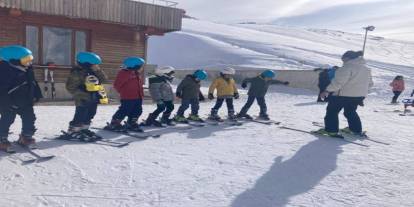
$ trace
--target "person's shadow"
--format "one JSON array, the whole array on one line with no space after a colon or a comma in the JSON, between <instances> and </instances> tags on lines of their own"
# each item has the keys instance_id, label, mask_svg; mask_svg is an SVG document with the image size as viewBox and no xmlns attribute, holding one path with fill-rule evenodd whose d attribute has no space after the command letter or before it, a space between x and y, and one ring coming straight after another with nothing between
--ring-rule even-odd
<instances>
[{"instance_id":1,"label":"person's shadow","mask_svg":"<svg viewBox=\"0 0 414 207\"><path fill-rule=\"evenodd\" d=\"M287 205L291 197L307 192L317 185L320 181L336 169L337 157L342 151L340 146L347 143L336 140L332 140L320 138L302 147L293 157L287 160L283 161L281 156L277 157L269 171L258 180L253 188L247 190L238 196L232 203L231 207L278 207Z\"/></svg>"}]
</instances>

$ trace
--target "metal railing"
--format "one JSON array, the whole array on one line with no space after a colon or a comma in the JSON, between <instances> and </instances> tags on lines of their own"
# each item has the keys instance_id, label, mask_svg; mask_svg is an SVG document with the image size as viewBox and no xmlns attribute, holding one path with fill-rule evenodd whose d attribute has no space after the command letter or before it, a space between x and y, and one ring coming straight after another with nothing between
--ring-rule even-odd
<instances>
[{"instance_id":1,"label":"metal railing","mask_svg":"<svg viewBox=\"0 0 414 207\"><path fill-rule=\"evenodd\" d=\"M133 0L135 1L147 3L151 3L152 4L164 6L169 7L176 8L176 7L178 4L178 2L171 1L167 0Z\"/></svg>"}]
</instances>

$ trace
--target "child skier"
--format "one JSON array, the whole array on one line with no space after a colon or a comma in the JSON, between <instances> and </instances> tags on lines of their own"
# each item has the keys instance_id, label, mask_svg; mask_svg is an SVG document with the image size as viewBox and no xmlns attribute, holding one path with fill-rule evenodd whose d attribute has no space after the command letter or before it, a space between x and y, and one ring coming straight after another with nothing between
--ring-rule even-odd
<instances>
[{"instance_id":1,"label":"child skier","mask_svg":"<svg viewBox=\"0 0 414 207\"><path fill-rule=\"evenodd\" d=\"M33 136L36 130L35 125L36 118L33 107L35 102L39 101L42 96L39 86L35 79L33 69L31 65L33 59L32 52L26 48L18 45L11 46L2 47L0 54L0 59L3 59L0 63L0 112L1 116L0 121L0 150L7 151L11 146L10 142L8 141L9 129L14 122L17 114L22 118L22 131L19 138L18 143L22 145L31 145L35 143Z\"/></svg>"},{"instance_id":2,"label":"child skier","mask_svg":"<svg viewBox=\"0 0 414 207\"><path fill-rule=\"evenodd\" d=\"M176 92L176 96L181 99L181 105L175 117L174 116L174 121L183 123L187 123L189 121L203 122L203 120L199 117L198 113L199 109L200 91L201 84L199 83L207 78L207 73L203 70L196 70L192 75L187 75L185 79L178 85ZM185 111L189 108L191 104L191 113L187 120L184 116Z\"/></svg>"},{"instance_id":3,"label":"child skier","mask_svg":"<svg viewBox=\"0 0 414 207\"><path fill-rule=\"evenodd\" d=\"M242 83L242 88L247 88L247 84L250 83L250 87L248 93L248 98L247 102L243 107L237 117L238 118L252 119L252 117L247 114L248 111L256 99L260 107L260 112L259 119L270 120L270 119L267 113L267 107L265 101L265 96L267 92L270 85L273 84L281 84L288 85L290 82L284 82L272 79L277 75L271 70L267 70L263 72L258 76L253 78L249 78L245 79Z\"/></svg>"},{"instance_id":4,"label":"child skier","mask_svg":"<svg viewBox=\"0 0 414 207\"><path fill-rule=\"evenodd\" d=\"M208 98L213 101L214 97L214 92L217 88L217 100L215 106L211 109L211 113L209 117L210 120L218 121L222 121L221 117L217 114L222 105L224 101L226 101L228 112L228 120L236 120L235 112L233 104L233 98L238 99L239 95L235 81L232 77L235 73L235 69L229 67L224 69L220 73L220 77L216 78L210 86L209 91Z\"/></svg>"},{"instance_id":5,"label":"child skier","mask_svg":"<svg viewBox=\"0 0 414 207\"><path fill-rule=\"evenodd\" d=\"M142 58L136 57L129 57L124 60L123 68L119 71L115 81L113 85L120 95L121 100L121 104L117 112L113 115L111 123L105 127L105 129L122 132L127 130L137 132L143 132L143 130L139 127L138 120L142 112L142 104L144 96L143 83L141 77L143 66L145 62ZM122 121L128 116L128 119L125 126L122 125Z\"/></svg>"},{"instance_id":6,"label":"child skier","mask_svg":"<svg viewBox=\"0 0 414 207\"><path fill-rule=\"evenodd\" d=\"M391 87L394 94L391 104L392 103L394 104L397 103L398 98L405 89L405 85L403 76L397 75L394 79L390 84Z\"/></svg>"},{"instance_id":7,"label":"child skier","mask_svg":"<svg viewBox=\"0 0 414 207\"><path fill-rule=\"evenodd\" d=\"M174 69L173 67L168 66L164 67L158 68L154 71L155 75L149 78L149 87L150 93L154 102L156 102L157 106L156 110L150 113L144 124L142 125L147 126L151 126L162 127L162 124L175 125L170 118L171 113L174 109L174 104L173 102L175 97L172 88L171 83L173 79ZM158 116L162 113L161 122L157 121Z\"/></svg>"},{"instance_id":8,"label":"child skier","mask_svg":"<svg viewBox=\"0 0 414 207\"><path fill-rule=\"evenodd\" d=\"M101 58L97 54L89 52L79 52L76 57L77 65L71 71L66 83L66 89L72 94L75 101L76 109L74 117L70 123L68 133L71 137L86 141L92 141L95 139L99 139L89 128L92 120L96 114L98 104L107 104L108 100L106 96L105 90L102 84L106 79L106 74L98 67L102 62Z\"/></svg>"}]
</instances>

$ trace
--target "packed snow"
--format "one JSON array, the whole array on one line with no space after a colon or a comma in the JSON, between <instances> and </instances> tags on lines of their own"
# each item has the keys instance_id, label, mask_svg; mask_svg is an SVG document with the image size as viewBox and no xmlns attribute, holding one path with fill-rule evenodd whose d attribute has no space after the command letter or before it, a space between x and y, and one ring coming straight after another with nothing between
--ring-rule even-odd
<instances>
[{"instance_id":1,"label":"packed snow","mask_svg":"<svg viewBox=\"0 0 414 207\"><path fill-rule=\"evenodd\" d=\"M163 132L161 137L142 140L107 132L97 131L103 136L115 141L131 142L127 147L117 148L100 145L49 140L66 128L73 115L74 106L36 106L38 132L36 136L42 154L56 155L55 159L45 162L22 165L20 159L31 155L21 152L11 156L0 151L0 206L16 207L25 206L42 206L157 207L181 207L185 206L224 207L335 206L383 206L387 207L404 206L414 206L414 160L412 132L413 116L400 116L396 109L403 110L403 105L389 105L391 94L388 84L397 73L406 76L407 89L413 89L413 69L414 45L406 42L370 37L367 54L368 64L373 70L375 85L362 108L358 109L370 138L390 144L386 145L367 140L352 140L368 146L366 147L336 139L319 137L304 133L282 129L276 125L266 125L255 123L245 123L241 126L218 125L186 130L156 129L150 132ZM178 67L195 67L233 65L244 65L261 68L288 69L308 69L327 64L339 64L340 54L346 50L359 48L363 36L335 31L321 30L286 29L263 25L223 25L186 19L184 31L168 35L151 43L150 60L159 63L169 63ZM282 86L273 86L267 97L270 116L285 126L308 130L318 129L311 122L323 122L326 105L316 104L316 94L310 91ZM118 106L100 106L93 125L101 128L109 121ZM12 128L11 141L16 140L21 126L19 118ZM201 116L205 118L214 102L201 103ZM234 102L237 110L246 102L246 91L242 91L241 99ZM154 109L155 105L144 105L143 119ZM254 105L249 114L258 114L258 107ZM226 111L224 106L219 113L225 117ZM342 116L341 127L345 127L346 123ZM160 58L154 57L155 51ZM403 97L409 95L407 90Z\"/></svg>"},{"instance_id":2,"label":"packed snow","mask_svg":"<svg viewBox=\"0 0 414 207\"><path fill-rule=\"evenodd\" d=\"M234 207L313 206L414 206L414 163L412 131L412 116L403 117L391 112L372 112L376 110L391 111L395 109L402 109L401 105L388 105L382 99L370 98L366 102L366 107L359 109L364 125L371 138L392 144L385 145L365 140L355 140L370 147L365 147L329 138L319 138L313 135L281 129L275 125L270 126L254 123L246 123L241 126L209 126L187 130L160 129L155 131L166 132L159 138L151 138L143 141L107 132L98 132L106 137L114 140L133 142L128 146L120 149L105 146L46 140L42 137L52 137L67 127L67 123L71 120L74 107L66 106L36 106L38 129L37 137L40 153L57 155L54 159L46 162L24 165L15 157L28 156L24 152L9 156L0 152L0 163L1 167L0 206L111 206L149 206L164 207L200 206L207 207L230 206ZM312 121L323 122L325 105L315 104L316 97L313 92L276 86L268 96L269 114L284 125L307 130L318 129L311 125ZM93 126L104 126L116 109L116 106L101 106ZM206 115L214 103L208 102L201 105L201 115ZM18 120L13 127L12 141L16 139L20 124ZM236 102L236 108L240 109L245 100L245 96ZM145 105L144 110L148 113L155 108L151 105ZM254 106L250 114L258 114L258 107ZM227 110L222 109L220 113L224 116ZM341 126L347 125L342 119Z\"/></svg>"}]
</instances>

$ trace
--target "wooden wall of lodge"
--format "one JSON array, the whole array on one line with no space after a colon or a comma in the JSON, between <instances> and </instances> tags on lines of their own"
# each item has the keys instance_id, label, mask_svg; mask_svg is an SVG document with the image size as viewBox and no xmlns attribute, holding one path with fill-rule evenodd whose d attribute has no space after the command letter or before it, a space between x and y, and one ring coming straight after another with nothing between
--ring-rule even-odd
<instances>
[{"instance_id":1,"label":"wooden wall of lodge","mask_svg":"<svg viewBox=\"0 0 414 207\"><path fill-rule=\"evenodd\" d=\"M86 20L73 19L62 17L51 16L30 14L25 12L21 17L12 17L8 15L8 10L4 9L0 9L0 46L12 44L24 44L25 40L25 25L40 25L60 27L77 29L87 31L90 36L90 46L91 51L95 52L101 56L103 60L102 68L105 70L111 80L113 80L124 58L130 56L136 56L145 57L147 40L140 32L132 27ZM55 73L55 82L64 82L69 74L69 69L60 69L58 68ZM43 70L36 70L37 78L40 82L43 78Z\"/></svg>"},{"instance_id":2,"label":"wooden wall of lodge","mask_svg":"<svg viewBox=\"0 0 414 207\"><path fill-rule=\"evenodd\" d=\"M176 31L181 29L184 10L180 9L145 3L136 1L124 0L0 0L0 6L7 8L16 8L25 11L35 12L50 15L66 16L68 17L104 21L122 24L135 25L149 26L168 31Z\"/></svg>"}]
</instances>

